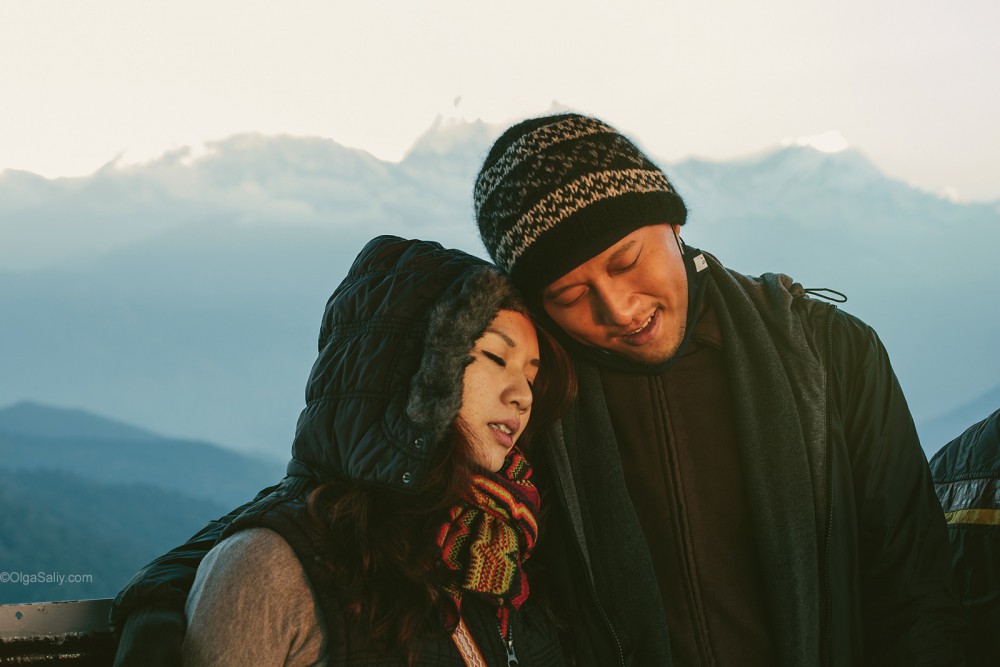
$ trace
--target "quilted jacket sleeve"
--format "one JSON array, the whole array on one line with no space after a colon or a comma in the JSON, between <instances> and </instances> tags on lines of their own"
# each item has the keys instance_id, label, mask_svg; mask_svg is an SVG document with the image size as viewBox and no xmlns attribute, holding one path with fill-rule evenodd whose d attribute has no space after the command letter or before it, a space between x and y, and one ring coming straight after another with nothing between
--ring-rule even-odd
<instances>
[{"instance_id":1,"label":"quilted jacket sleeve","mask_svg":"<svg viewBox=\"0 0 1000 667\"><path fill-rule=\"evenodd\" d=\"M885 349L873 329L854 317L839 312L833 323L833 380L839 389L844 435L850 454L857 514L861 602L865 665L943 666L964 664L960 637L965 623L951 583L950 552L943 514L938 503L927 463L909 410Z\"/></svg>"},{"instance_id":2,"label":"quilted jacket sleeve","mask_svg":"<svg viewBox=\"0 0 1000 667\"><path fill-rule=\"evenodd\" d=\"M940 450L930 461L931 470L946 519L953 551L952 556L957 591L962 599L969 625L967 640L967 659L969 666L983 667L1000 665L1000 550L1000 409L971 427Z\"/></svg>"}]
</instances>

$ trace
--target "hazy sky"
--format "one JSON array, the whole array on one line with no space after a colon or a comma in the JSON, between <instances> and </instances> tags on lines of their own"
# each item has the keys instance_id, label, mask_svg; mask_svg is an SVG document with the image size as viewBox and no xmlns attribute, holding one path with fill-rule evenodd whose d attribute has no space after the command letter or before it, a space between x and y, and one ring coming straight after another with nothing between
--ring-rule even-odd
<instances>
[{"instance_id":1,"label":"hazy sky","mask_svg":"<svg viewBox=\"0 0 1000 667\"><path fill-rule=\"evenodd\" d=\"M723 159L747 154L792 138L838 131L891 175L927 189L967 199L1000 199L1000 3L995 0L915 0L815 2L802 0L664 2L598 0L481 2L477 0L416 1L196 0L2 0L0 6L0 166L51 176L86 174L122 154L126 161L147 160L169 149L248 131L323 136L397 160L438 115L501 123L548 110L553 101L603 117L639 140L655 156L672 161L693 155Z\"/></svg>"}]
</instances>

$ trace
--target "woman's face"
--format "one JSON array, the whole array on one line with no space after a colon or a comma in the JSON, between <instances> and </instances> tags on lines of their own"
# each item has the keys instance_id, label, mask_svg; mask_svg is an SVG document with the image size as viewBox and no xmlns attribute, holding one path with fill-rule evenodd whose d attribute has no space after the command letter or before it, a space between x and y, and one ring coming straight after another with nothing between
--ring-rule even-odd
<instances>
[{"instance_id":1,"label":"woman's face","mask_svg":"<svg viewBox=\"0 0 1000 667\"><path fill-rule=\"evenodd\" d=\"M491 471L497 472L527 424L531 412L532 398L532 386L539 369L539 349L536 332L532 323L526 316L515 311L501 310L475 345L471 353L473 360L464 372L462 404L458 414L469 434L475 459L481 465Z\"/></svg>"}]
</instances>

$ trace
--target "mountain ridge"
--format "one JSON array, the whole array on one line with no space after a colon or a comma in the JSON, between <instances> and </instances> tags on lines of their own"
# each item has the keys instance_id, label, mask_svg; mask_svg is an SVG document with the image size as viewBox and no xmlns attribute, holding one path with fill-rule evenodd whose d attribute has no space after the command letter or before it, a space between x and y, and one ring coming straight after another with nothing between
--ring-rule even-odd
<instances>
[{"instance_id":1,"label":"mountain ridge","mask_svg":"<svg viewBox=\"0 0 1000 667\"><path fill-rule=\"evenodd\" d=\"M160 431L285 456L302 403L302 389L316 353L315 335L326 299L343 277L355 253L376 233L434 239L484 257L473 219L471 184L495 127L452 125L444 122L398 163L385 163L327 140L244 138L202 158L177 156L153 165L106 170L103 185L89 188L80 180L55 185L50 197L13 193L0 177L0 233L12 241L0 247L0 311L11 324L0 329L0 404L27 398L117 415ZM1000 242L1000 212L991 204L957 204L887 177L858 152L823 153L805 145L776 149L737 163L688 160L665 168L691 211L682 232L687 243L716 255L727 267L748 274L784 272L806 286L835 288L851 297L845 308L874 327L884 341L918 423L970 400L995 384L1000 365L993 341L1000 338L1000 318L986 304L1000 302L1000 271L992 255ZM75 250L72 262L49 252L50 268L12 271L4 256L43 261L31 248L52 245L55 238Z\"/></svg>"},{"instance_id":2,"label":"mountain ridge","mask_svg":"<svg viewBox=\"0 0 1000 667\"><path fill-rule=\"evenodd\" d=\"M62 408L24 401L0 410L0 470L14 471L43 470L67 472L100 484L141 483L224 507L234 507L252 498L260 489L275 483L284 476L284 464L206 442L165 437L127 423L107 418L85 410Z\"/></svg>"},{"instance_id":3,"label":"mountain ridge","mask_svg":"<svg viewBox=\"0 0 1000 667\"><path fill-rule=\"evenodd\" d=\"M355 220L367 207L369 221L392 215L408 217L417 206L429 211L430 217L471 216L471 192L474 175L491 141L503 128L478 122L448 123L442 120L425 131L399 163L383 161L360 149L350 148L328 138L246 133L207 143L202 153L188 147L171 151L151 161L129 166L113 161L90 176L51 180L25 172L0 173L0 230L6 227L13 242L0 251L0 270L48 268L82 254L100 254L167 229L198 221L232 218L246 222L332 224L340 207L350 207ZM725 192L739 193L735 203L747 204L746 189L762 178L747 179L748 172L771 174L789 171L787 162L795 161L800 177L821 171L867 177L954 206L977 206L949 201L943 195L920 190L888 176L856 148L828 154L809 146L775 146L727 161L691 157L675 162L659 161L674 180L722 179ZM54 230L67 234L73 250L57 252L45 246ZM74 223L63 222L75 212L94 216ZM420 190L429 183L437 188L434 197L421 196ZM27 225L24 216L40 215L42 224ZM440 196L445 185L450 193L442 210ZM999 201L979 205L998 213ZM168 216L153 207L154 203L171 212Z\"/></svg>"}]
</instances>

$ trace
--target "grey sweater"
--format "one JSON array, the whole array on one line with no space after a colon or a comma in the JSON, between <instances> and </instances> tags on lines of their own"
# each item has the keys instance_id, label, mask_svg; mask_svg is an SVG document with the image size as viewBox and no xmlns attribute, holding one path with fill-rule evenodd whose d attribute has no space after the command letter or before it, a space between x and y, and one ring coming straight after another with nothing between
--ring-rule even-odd
<instances>
[{"instance_id":1,"label":"grey sweater","mask_svg":"<svg viewBox=\"0 0 1000 667\"><path fill-rule=\"evenodd\" d=\"M291 667L327 665L328 655L325 631L319 620L317 604L304 570L291 547L278 533L264 528L254 528L238 532L215 546L201 562L185 608L188 626L183 646L183 661L185 666L216 665L285 665Z\"/></svg>"}]
</instances>

